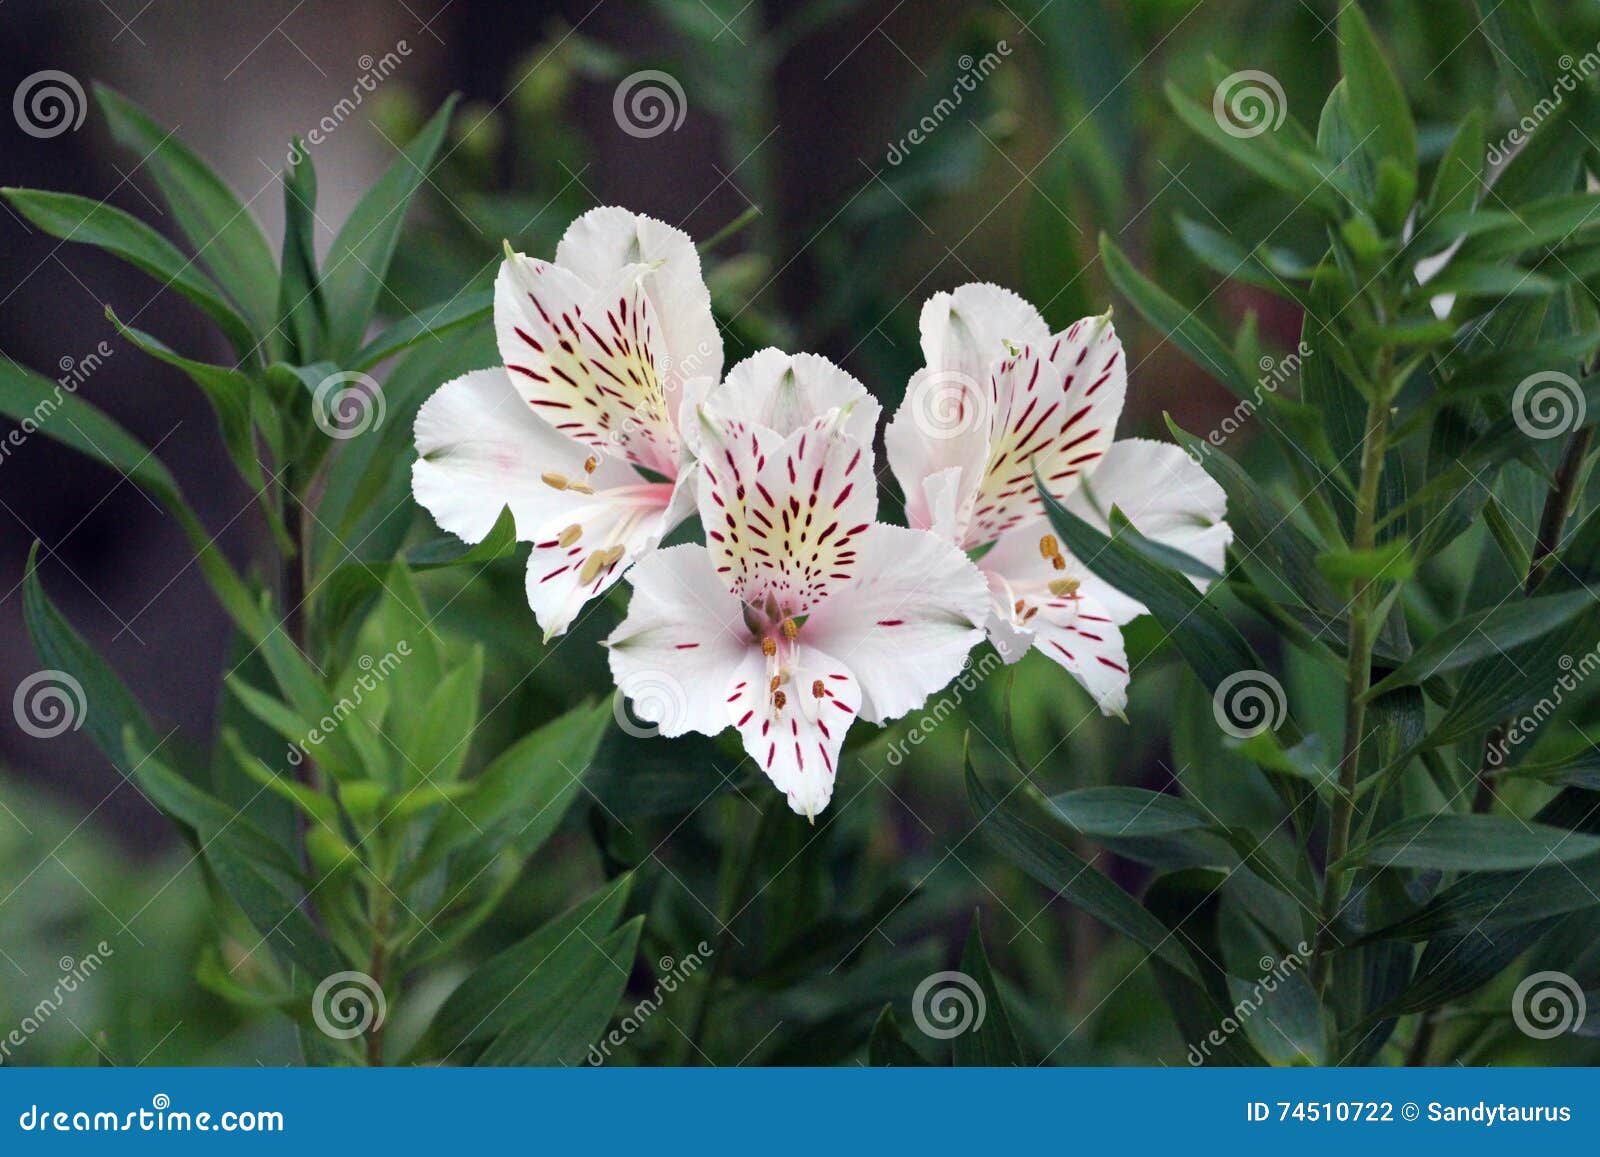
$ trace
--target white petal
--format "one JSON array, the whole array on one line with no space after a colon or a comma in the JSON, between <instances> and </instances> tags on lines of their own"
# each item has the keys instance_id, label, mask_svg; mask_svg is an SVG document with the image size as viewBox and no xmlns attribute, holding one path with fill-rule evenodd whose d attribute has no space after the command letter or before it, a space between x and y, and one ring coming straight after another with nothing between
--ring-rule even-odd
<instances>
[{"instance_id":1,"label":"white petal","mask_svg":"<svg viewBox=\"0 0 1600 1157\"><path fill-rule=\"evenodd\" d=\"M847 667L835 657L803 644L795 648L792 666L781 679L782 706L772 692L769 664L758 649L746 659L728 686L728 718L739 729L746 752L784 794L792 810L812 819L826 807L832 794L844 737L861 704L861 689Z\"/></svg>"},{"instance_id":2,"label":"white petal","mask_svg":"<svg viewBox=\"0 0 1600 1157\"><path fill-rule=\"evenodd\" d=\"M807 353L791 355L769 347L734 365L723 382L707 394L706 408L719 419L738 419L749 425L760 425L785 438L835 409L850 407L844 426L846 433L868 444L874 438L881 407L860 382L824 357Z\"/></svg>"},{"instance_id":3,"label":"white petal","mask_svg":"<svg viewBox=\"0 0 1600 1157\"><path fill-rule=\"evenodd\" d=\"M667 358L662 372L671 414L676 414L678 395L686 383L699 379L714 383L721 379L724 353L721 336L713 317L710 295L704 281L697 247L687 233L655 219L617 207L600 207L589 211L571 223L557 249L556 261L593 287L610 283L629 266L642 264L651 267L642 284L653 305L665 339Z\"/></svg>"},{"instance_id":4,"label":"white petal","mask_svg":"<svg viewBox=\"0 0 1600 1157\"><path fill-rule=\"evenodd\" d=\"M552 426L601 454L622 457L669 477L674 475L681 452L673 414L676 402L667 395L663 376L668 357L656 309L642 284L647 267L632 265L601 285L590 285L560 266L516 254L502 263L497 279L494 315L499 350L517 390Z\"/></svg>"},{"instance_id":5,"label":"white petal","mask_svg":"<svg viewBox=\"0 0 1600 1157\"><path fill-rule=\"evenodd\" d=\"M688 545L659 550L640 562L628 575L633 592L626 617L607 640L609 663L617 687L633 702L635 715L659 726L661 736L676 737L692 731L714 736L728 726L728 689L739 666L757 647L743 621L741 606L717 578L709 555L703 547Z\"/></svg>"},{"instance_id":6,"label":"white petal","mask_svg":"<svg viewBox=\"0 0 1600 1157\"><path fill-rule=\"evenodd\" d=\"M852 581L836 590L814 610L800 631L800 639L833 655L848 667L862 689L861 715L870 722L881 723L913 711L961 672L971 648L981 641L989 603L984 577L957 547L930 532L876 524L858 539L859 561Z\"/></svg>"},{"instance_id":7,"label":"white petal","mask_svg":"<svg viewBox=\"0 0 1600 1157\"><path fill-rule=\"evenodd\" d=\"M414 427L419 458L413 468L413 491L418 503L430 512L443 529L475 544L489 532L504 505L511 506L520 538L531 539L534 531L571 504L571 495L553 488L541 479L546 471L577 477L590 451L539 419L514 388L504 369L478 370L445 383L420 407Z\"/></svg>"},{"instance_id":8,"label":"white petal","mask_svg":"<svg viewBox=\"0 0 1600 1157\"><path fill-rule=\"evenodd\" d=\"M1105 530L1111 507L1118 507L1144 536L1188 554L1218 571L1224 567L1226 549L1233 537L1225 521L1226 497L1220 485L1178 445L1145 439L1131 439L1115 442L1086 478L1085 485L1067 498L1065 505L1077 515Z\"/></svg>"},{"instance_id":9,"label":"white petal","mask_svg":"<svg viewBox=\"0 0 1600 1157\"><path fill-rule=\"evenodd\" d=\"M614 584L632 564L651 552L668 532L667 513L674 492L671 484L645 483L635 474L627 484L598 489L590 494L567 490L568 505L534 531L526 582L527 597L547 640L564 633L586 604ZM607 463L592 477L601 478L611 469L633 473L624 463Z\"/></svg>"},{"instance_id":10,"label":"white petal","mask_svg":"<svg viewBox=\"0 0 1600 1157\"><path fill-rule=\"evenodd\" d=\"M920 317L921 342L926 366L933 371L956 371L979 383L986 381L991 364L1010 353L1008 346L1041 345L1049 341L1049 331L1038 311L1013 292L992 284L976 283L960 286L953 293L936 293L924 304Z\"/></svg>"},{"instance_id":11,"label":"white petal","mask_svg":"<svg viewBox=\"0 0 1600 1157\"><path fill-rule=\"evenodd\" d=\"M1020 608L1002 584L991 584L996 596L990 623L990 638L1007 662L1015 662L1028 642L1067 671L1092 695L1103 714L1121 716L1126 708L1129 668L1121 634L1104 605L1082 590L1068 597L1055 597L1044 591L1041 598L1023 598Z\"/></svg>"},{"instance_id":12,"label":"white petal","mask_svg":"<svg viewBox=\"0 0 1600 1157\"><path fill-rule=\"evenodd\" d=\"M1126 393L1126 370L1122 347L1107 317L1083 318L1044 347L1026 347L997 366L990 377L996 417L988 461L964 542L969 548L994 540L1002 533L1036 517L1041 511L1035 473L1058 499L1074 491L1083 473L1093 468L1111 445Z\"/></svg>"},{"instance_id":13,"label":"white petal","mask_svg":"<svg viewBox=\"0 0 1600 1157\"><path fill-rule=\"evenodd\" d=\"M959 371L924 368L911 377L904 399L885 430L885 445L888 461L906 499L906 519L913 528L933 529L938 515L930 505L927 479L954 472L954 476L941 483L941 493L954 515L956 535L964 535L988 455L994 419L992 393L986 378L976 380Z\"/></svg>"},{"instance_id":14,"label":"white petal","mask_svg":"<svg viewBox=\"0 0 1600 1157\"><path fill-rule=\"evenodd\" d=\"M769 429L733 419L718 422L702 410L702 435L705 451L700 461L700 515L718 572L736 595L777 619L806 613L832 590L849 581L856 565L856 540L875 520L877 499L871 447L838 428L837 416L822 418L784 438Z\"/></svg>"}]
</instances>

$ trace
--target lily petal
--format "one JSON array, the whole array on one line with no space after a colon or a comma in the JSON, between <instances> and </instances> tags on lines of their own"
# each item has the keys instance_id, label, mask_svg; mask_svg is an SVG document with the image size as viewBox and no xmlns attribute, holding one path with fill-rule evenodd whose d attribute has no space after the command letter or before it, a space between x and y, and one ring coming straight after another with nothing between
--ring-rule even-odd
<instances>
[{"instance_id":1,"label":"lily petal","mask_svg":"<svg viewBox=\"0 0 1600 1157\"><path fill-rule=\"evenodd\" d=\"M853 582L815 608L802 630L806 640L843 661L862 687L861 716L871 723L882 723L916 709L960 672L972 647L982 640L989 599L983 577L959 548L930 532L876 524L862 535L857 546L860 558Z\"/></svg>"},{"instance_id":2,"label":"lily petal","mask_svg":"<svg viewBox=\"0 0 1600 1157\"><path fill-rule=\"evenodd\" d=\"M675 737L692 731L713 736L728 726L727 688L754 646L740 603L719 580L707 550L689 544L654 552L629 572L633 591L626 617L607 640L610 669L618 688L634 702L637 716L658 725L662 736Z\"/></svg>"},{"instance_id":3,"label":"lily petal","mask_svg":"<svg viewBox=\"0 0 1600 1157\"><path fill-rule=\"evenodd\" d=\"M475 544L489 532L503 507L511 506L520 538L526 539L571 504L571 496L552 488L542 477L547 473L581 477L588 451L538 418L514 388L505 370L497 368L472 372L443 384L419 409L415 426L418 459L413 468L413 491L418 503L430 512L441 528Z\"/></svg>"},{"instance_id":4,"label":"lily petal","mask_svg":"<svg viewBox=\"0 0 1600 1157\"><path fill-rule=\"evenodd\" d=\"M723 382L708 394L704 404L720 420L732 419L767 428L785 438L833 410L848 409L844 432L869 444L875 433L882 408L861 383L824 357L808 353L790 354L768 347L734 365Z\"/></svg>"},{"instance_id":5,"label":"lily petal","mask_svg":"<svg viewBox=\"0 0 1600 1157\"><path fill-rule=\"evenodd\" d=\"M852 577L857 565L856 539L874 522L877 500L871 446L840 431L838 415L822 418L784 438L770 429L736 420L718 421L702 411L702 430L705 452L700 462L700 513L711 555L730 590L745 602L780 617L804 614Z\"/></svg>"},{"instance_id":6,"label":"lily petal","mask_svg":"<svg viewBox=\"0 0 1600 1157\"><path fill-rule=\"evenodd\" d=\"M836 658L811 646L796 646L780 700L770 690L769 663L758 650L749 654L727 688L728 718L738 728L747 753L784 794L792 810L813 820L830 802L845 735L860 706L862 691L851 671Z\"/></svg>"},{"instance_id":7,"label":"lily petal","mask_svg":"<svg viewBox=\"0 0 1600 1157\"><path fill-rule=\"evenodd\" d=\"M1008 354L1008 347L1043 346L1050 340L1049 330L1036 309L1015 293L990 283L971 283L950 292L936 293L925 302L918 321L925 363L929 370L959 373L980 384L987 380L992 363Z\"/></svg>"},{"instance_id":8,"label":"lily petal","mask_svg":"<svg viewBox=\"0 0 1600 1157\"><path fill-rule=\"evenodd\" d=\"M675 472L679 455L679 441L663 379L668 356L655 307L644 288L645 266L629 266L602 285L592 286L561 266L515 254L502 263L496 284L495 325L500 353L518 391L550 425L601 454L622 457L670 478Z\"/></svg>"}]
</instances>

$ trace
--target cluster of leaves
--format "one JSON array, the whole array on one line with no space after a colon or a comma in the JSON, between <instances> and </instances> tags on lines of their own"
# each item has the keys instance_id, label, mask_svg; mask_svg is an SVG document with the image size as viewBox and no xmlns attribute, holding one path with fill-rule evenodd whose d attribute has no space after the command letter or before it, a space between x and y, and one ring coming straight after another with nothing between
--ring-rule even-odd
<instances>
[{"instance_id":1,"label":"cluster of leaves","mask_svg":"<svg viewBox=\"0 0 1600 1157\"><path fill-rule=\"evenodd\" d=\"M1064 544L1101 576L1141 598L1220 713L1239 674L1277 679L1223 609L1230 594L1281 642L1286 709L1236 742L1211 729L1173 737L1178 766L1224 762L1235 777L1226 800L1208 776L1178 777L1177 795L1122 787L1081 789L1047 799L1025 784L1005 791L974 771L969 787L985 833L1022 869L1147 950L1186 1040L1203 1041L1240 999L1261 998L1262 959L1303 964L1207 1058L1210 1063L1370 1063L1394 1040L1393 1055L1424 1063L1437 1052L1436 1027L1515 962L1565 972L1586 988L1600 982L1588 945L1600 927L1600 786L1582 729L1516 721L1592 710L1593 689L1580 687L1600 638L1600 610L1592 593L1597 525L1585 501L1600 345L1590 264L1600 199L1587 190L1597 93L1577 87L1501 170L1487 168L1484 121L1471 113L1440 143L1429 179L1406 97L1358 5L1345 6L1338 25L1340 72L1313 136L1291 118L1256 134L1230 131L1210 105L1173 86L1167 96L1183 123L1322 227L1322 253L1256 244L1190 221L1179 227L1196 258L1226 278L1290 301L1302 311L1298 397L1256 374L1263 350L1252 321L1229 343L1104 240L1101 253L1113 282L1148 321L1240 400L1238 414L1274 443L1289 485L1266 486L1210 438L1168 425L1226 491L1235 540L1226 581L1204 596L1125 526L1107 538L1057 506L1050 513ZM1483 6L1522 112L1560 84L1561 44L1525 2ZM1085 840L1157 869L1140 902L1090 869L1075 850ZM1570 382L1559 425L1533 411L1517 387L1539 373ZM1460 1051L1512 1028L1505 1002L1455 1036ZM1215 85L1232 72L1213 62Z\"/></svg>"}]
</instances>

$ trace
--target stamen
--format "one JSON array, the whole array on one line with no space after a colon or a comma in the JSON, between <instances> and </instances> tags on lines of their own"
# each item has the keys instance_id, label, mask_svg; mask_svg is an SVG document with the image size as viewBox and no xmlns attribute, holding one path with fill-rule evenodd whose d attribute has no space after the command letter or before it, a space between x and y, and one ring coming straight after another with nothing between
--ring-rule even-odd
<instances>
[{"instance_id":1,"label":"stamen","mask_svg":"<svg viewBox=\"0 0 1600 1157\"><path fill-rule=\"evenodd\" d=\"M782 630L785 638L791 641L795 640L798 635L799 627L792 618L785 618L782 623Z\"/></svg>"},{"instance_id":2,"label":"stamen","mask_svg":"<svg viewBox=\"0 0 1600 1157\"><path fill-rule=\"evenodd\" d=\"M594 489L588 484L581 482L574 481L567 483L565 488L573 492L590 495L595 493Z\"/></svg>"},{"instance_id":3,"label":"stamen","mask_svg":"<svg viewBox=\"0 0 1600 1157\"><path fill-rule=\"evenodd\" d=\"M541 478L544 483L558 490L566 490L570 484L566 476L558 472L550 471L542 473Z\"/></svg>"},{"instance_id":4,"label":"stamen","mask_svg":"<svg viewBox=\"0 0 1600 1157\"><path fill-rule=\"evenodd\" d=\"M775 640L769 637L761 639L761 648L764 656L771 658L776 654L777 646Z\"/></svg>"},{"instance_id":5,"label":"stamen","mask_svg":"<svg viewBox=\"0 0 1600 1157\"><path fill-rule=\"evenodd\" d=\"M1013 611L1017 614L1021 614L1025 608L1025 602L1019 598L1014 604Z\"/></svg>"},{"instance_id":6,"label":"stamen","mask_svg":"<svg viewBox=\"0 0 1600 1157\"><path fill-rule=\"evenodd\" d=\"M814 698L819 699L824 698L826 693L822 679L816 679L812 685L812 693Z\"/></svg>"},{"instance_id":7,"label":"stamen","mask_svg":"<svg viewBox=\"0 0 1600 1157\"><path fill-rule=\"evenodd\" d=\"M1060 578L1051 580L1048 585L1051 594L1060 597L1070 597L1076 594L1080 585L1078 580L1073 578Z\"/></svg>"},{"instance_id":8,"label":"stamen","mask_svg":"<svg viewBox=\"0 0 1600 1157\"><path fill-rule=\"evenodd\" d=\"M1061 571L1066 569L1066 561L1062 556L1057 555L1050 559L1053 569Z\"/></svg>"},{"instance_id":9,"label":"stamen","mask_svg":"<svg viewBox=\"0 0 1600 1157\"><path fill-rule=\"evenodd\" d=\"M579 541L582 536L582 527L576 523L564 529L558 537L558 544L563 547L570 547Z\"/></svg>"},{"instance_id":10,"label":"stamen","mask_svg":"<svg viewBox=\"0 0 1600 1157\"><path fill-rule=\"evenodd\" d=\"M587 474L593 474L598 466L598 457L591 455L584 461L584 469Z\"/></svg>"},{"instance_id":11,"label":"stamen","mask_svg":"<svg viewBox=\"0 0 1600 1157\"><path fill-rule=\"evenodd\" d=\"M773 692L772 699L774 710L781 711L786 703L786 695L782 690Z\"/></svg>"},{"instance_id":12,"label":"stamen","mask_svg":"<svg viewBox=\"0 0 1600 1157\"><path fill-rule=\"evenodd\" d=\"M777 692L782 682L781 676L775 675L771 677L769 685L769 692Z\"/></svg>"},{"instance_id":13,"label":"stamen","mask_svg":"<svg viewBox=\"0 0 1600 1157\"><path fill-rule=\"evenodd\" d=\"M578 577L580 584L586 584L593 581L606 564L605 551L595 551L587 556L580 569Z\"/></svg>"},{"instance_id":14,"label":"stamen","mask_svg":"<svg viewBox=\"0 0 1600 1157\"><path fill-rule=\"evenodd\" d=\"M1060 548L1057 540L1053 535L1047 534L1041 537L1039 544L1040 553L1043 558L1048 560L1060 557Z\"/></svg>"}]
</instances>

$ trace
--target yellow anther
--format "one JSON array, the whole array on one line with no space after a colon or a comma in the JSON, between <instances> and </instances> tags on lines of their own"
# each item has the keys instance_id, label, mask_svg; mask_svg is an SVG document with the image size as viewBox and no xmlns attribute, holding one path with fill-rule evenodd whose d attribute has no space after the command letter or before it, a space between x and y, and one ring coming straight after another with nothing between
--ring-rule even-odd
<instances>
[{"instance_id":1,"label":"yellow anther","mask_svg":"<svg viewBox=\"0 0 1600 1157\"><path fill-rule=\"evenodd\" d=\"M1076 594L1079 588L1079 581L1073 578L1058 578L1050 581L1048 585L1051 594L1060 597L1070 597Z\"/></svg>"},{"instance_id":2,"label":"yellow anther","mask_svg":"<svg viewBox=\"0 0 1600 1157\"><path fill-rule=\"evenodd\" d=\"M557 540L560 546L569 547L578 542L582 536L582 527L574 523L563 530Z\"/></svg>"},{"instance_id":3,"label":"yellow anther","mask_svg":"<svg viewBox=\"0 0 1600 1157\"><path fill-rule=\"evenodd\" d=\"M588 474L594 473L598 466L598 457L591 455L584 461L584 471Z\"/></svg>"},{"instance_id":4,"label":"yellow anther","mask_svg":"<svg viewBox=\"0 0 1600 1157\"><path fill-rule=\"evenodd\" d=\"M782 623L782 630L786 639L792 641L796 639L798 635L799 627L792 618L785 618Z\"/></svg>"},{"instance_id":5,"label":"yellow anther","mask_svg":"<svg viewBox=\"0 0 1600 1157\"><path fill-rule=\"evenodd\" d=\"M1046 534L1040 538L1039 546L1041 557L1051 560L1060 557L1060 549L1057 539L1052 535Z\"/></svg>"},{"instance_id":6,"label":"yellow anther","mask_svg":"<svg viewBox=\"0 0 1600 1157\"><path fill-rule=\"evenodd\" d=\"M770 658L776 654L777 646L774 639L768 637L762 639L761 646L762 651L765 656Z\"/></svg>"},{"instance_id":7,"label":"yellow anther","mask_svg":"<svg viewBox=\"0 0 1600 1157\"><path fill-rule=\"evenodd\" d=\"M582 585L593 581L598 575L602 567L606 565L605 551L595 551L587 556L579 571L579 580Z\"/></svg>"},{"instance_id":8,"label":"yellow anther","mask_svg":"<svg viewBox=\"0 0 1600 1157\"><path fill-rule=\"evenodd\" d=\"M771 677L769 685L769 692L776 692L779 688L781 684L781 676L775 675Z\"/></svg>"},{"instance_id":9,"label":"yellow anther","mask_svg":"<svg viewBox=\"0 0 1600 1157\"><path fill-rule=\"evenodd\" d=\"M566 490L570 484L566 476L558 472L548 471L541 474L542 482L558 490Z\"/></svg>"},{"instance_id":10,"label":"yellow anther","mask_svg":"<svg viewBox=\"0 0 1600 1157\"><path fill-rule=\"evenodd\" d=\"M590 495L594 494L594 489L586 483L573 481L567 483L565 488L573 492Z\"/></svg>"}]
</instances>

